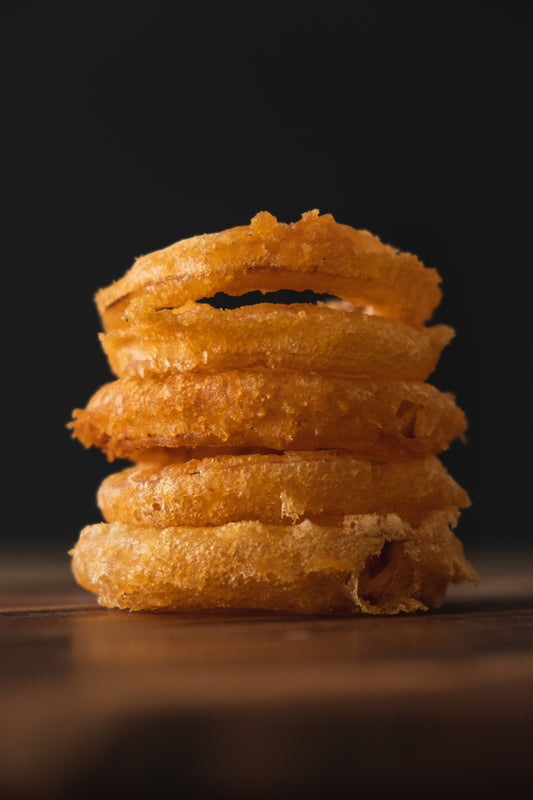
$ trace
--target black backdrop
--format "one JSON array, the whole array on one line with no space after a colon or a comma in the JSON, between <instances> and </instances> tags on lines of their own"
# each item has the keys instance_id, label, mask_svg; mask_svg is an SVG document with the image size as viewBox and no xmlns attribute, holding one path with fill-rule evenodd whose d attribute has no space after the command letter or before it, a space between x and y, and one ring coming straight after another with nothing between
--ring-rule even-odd
<instances>
[{"instance_id":1,"label":"black backdrop","mask_svg":"<svg viewBox=\"0 0 533 800\"><path fill-rule=\"evenodd\" d=\"M103 476L115 469L98 450L87 451L65 431L70 414L111 376L97 340L99 325L92 299L95 290L121 276L136 257L184 237L246 223L259 210L268 210L287 223L312 207L332 213L338 221L371 230L388 243L416 253L443 276L444 300L434 320L452 324L458 332L431 381L453 392L471 420L467 445L455 443L443 459L475 503L464 516L459 531L468 548L487 542L504 547L529 535L525 521L529 503L529 388L527 204L530 141L527 3L353 2L260 4L223 2L116 4L7 3L2 13L3 263L3 415L5 474L1 540L21 545L48 542L69 547L84 524L99 520L94 493Z\"/></svg>"}]
</instances>

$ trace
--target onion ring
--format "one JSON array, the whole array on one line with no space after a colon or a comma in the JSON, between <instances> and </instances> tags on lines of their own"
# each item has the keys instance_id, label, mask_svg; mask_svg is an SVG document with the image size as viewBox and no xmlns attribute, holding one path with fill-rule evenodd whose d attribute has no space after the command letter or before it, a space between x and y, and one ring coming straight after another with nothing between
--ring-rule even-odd
<instances>
[{"instance_id":1,"label":"onion ring","mask_svg":"<svg viewBox=\"0 0 533 800\"><path fill-rule=\"evenodd\" d=\"M221 370L263 367L273 369L305 369L320 372L394 378L406 380L424 381L434 369L442 350L452 338L454 330L441 324L425 329L415 329L402 323L352 311L338 311L321 305L299 304L290 305L262 304L221 311L208 305L190 302L178 310L163 310L150 322L130 325L101 335L101 343L115 374L120 377L136 374L144 378L174 372L198 371L211 372Z\"/></svg>"},{"instance_id":2,"label":"onion ring","mask_svg":"<svg viewBox=\"0 0 533 800\"><path fill-rule=\"evenodd\" d=\"M267 371L229 371L206 375L198 373L172 374L162 379L123 378L101 387L90 400L85 410L76 409L71 426L75 436L86 446L97 445L111 458L133 458L136 452L154 447L258 447L279 450L342 449L380 460L434 454L446 448L453 439L463 434L466 428L464 413L455 405L453 396L424 383L327 376L314 373Z\"/></svg>"},{"instance_id":3,"label":"onion ring","mask_svg":"<svg viewBox=\"0 0 533 800\"><path fill-rule=\"evenodd\" d=\"M315 210L288 226L262 211L248 225L182 241L137 260L122 278L95 295L104 330L100 342L118 379L98 389L84 409L76 409L70 428L83 445L100 447L110 459L129 458L136 465L106 478L99 489L98 502L106 522L85 527L72 553L74 574L81 585L96 593L101 605L138 610L254 608L312 613L394 613L421 610L442 604L448 583L478 579L452 530L469 499L436 457L466 430L466 421L453 396L425 383L454 332L445 325L425 326L440 300L439 275L413 255L397 251L365 231L354 230ZM262 304L221 311L201 302L222 292L233 296L281 290L310 291L332 298L315 306Z\"/></svg>"},{"instance_id":4,"label":"onion ring","mask_svg":"<svg viewBox=\"0 0 533 800\"><path fill-rule=\"evenodd\" d=\"M436 270L425 267L417 257L384 244L374 235L337 223L330 214L321 215L315 210L302 215L302 220L288 225L279 222L267 212L258 213L248 226L241 226L218 233L192 237L138 259L122 278L96 294L96 303L106 331L149 316L157 309L182 306L189 300L195 301L222 292L232 295L240 295L249 291L306 290L333 295L359 306L373 306L380 315L420 327L431 315L441 300L440 278Z\"/></svg>"},{"instance_id":5,"label":"onion ring","mask_svg":"<svg viewBox=\"0 0 533 800\"><path fill-rule=\"evenodd\" d=\"M319 526L307 520L292 526L265 525L258 522L238 522L212 528L173 527L162 529L140 526L102 523L86 527L72 551L74 574L81 585L97 594L100 605L138 610L163 610L213 608L256 608L313 613L339 612L381 614L416 611L441 606L448 582L477 581L477 574L464 558L462 547L450 529L455 523L455 516L445 511L431 514L415 529L395 515L360 515L346 518L340 526Z\"/></svg>"},{"instance_id":6,"label":"onion ring","mask_svg":"<svg viewBox=\"0 0 533 800\"><path fill-rule=\"evenodd\" d=\"M418 525L430 511L452 507L463 508L469 505L468 495L451 477L437 458L414 459L404 462L378 463L359 458L342 451L310 451L260 455L229 455L210 458L197 458L161 467L144 465L132 467L110 475L102 483L98 492L98 504L106 521L160 528L182 526L215 526L237 521L255 520L267 524L293 524L307 518L315 521L341 517L346 515L395 513L410 525Z\"/></svg>"}]
</instances>

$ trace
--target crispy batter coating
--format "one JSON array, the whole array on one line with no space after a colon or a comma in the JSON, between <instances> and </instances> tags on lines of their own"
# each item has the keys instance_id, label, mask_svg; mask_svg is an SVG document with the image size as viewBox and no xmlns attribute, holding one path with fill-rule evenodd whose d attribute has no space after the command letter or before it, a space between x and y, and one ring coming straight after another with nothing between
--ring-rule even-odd
<instances>
[{"instance_id":1,"label":"crispy batter coating","mask_svg":"<svg viewBox=\"0 0 533 800\"><path fill-rule=\"evenodd\" d=\"M197 458L164 466L140 465L109 475L98 489L98 503L106 521L160 528L183 526L216 526L236 521L255 520L267 524L293 524L307 518L312 520L339 519L346 515L397 513L407 523L417 526L431 511L453 507L464 508L470 504L468 495L451 477L436 457L389 463L372 462L342 451L309 451L278 454L227 455L208 458Z\"/></svg>"},{"instance_id":2,"label":"crispy batter coating","mask_svg":"<svg viewBox=\"0 0 533 800\"><path fill-rule=\"evenodd\" d=\"M288 370L300 370L424 381L434 369L442 350L452 338L454 330L442 324L420 330L395 321L354 311L339 311L325 305L299 304L260 304L228 310L215 309L208 305L190 302L181 308L160 311L147 322L120 328L101 336L101 343L115 374L120 377L136 374L142 377L159 376L172 372L213 372L221 370L264 368Z\"/></svg>"},{"instance_id":3,"label":"crispy batter coating","mask_svg":"<svg viewBox=\"0 0 533 800\"><path fill-rule=\"evenodd\" d=\"M110 458L128 458L137 464L105 479L97 497L106 522L85 527L72 553L74 576L106 606L142 610L252 608L309 613L400 613L440 606L448 583L477 579L452 531L460 512L471 501L435 456L466 430L466 419L452 396L425 382L454 332L445 325L424 327L440 300L439 275L410 254L399 252L369 233L338 224L331 215L310 211L294 224L282 224L265 211L255 215L250 225L188 239L139 259L121 279L97 293L96 300L105 331L100 340L117 380L98 389L84 410L76 410L70 428L83 445L100 447ZM336 298L316 305L267 303L220 311L201 301L221 292L235 296L288 289L314 292Z\"/></svg>"},{"instance_id":4,"label":"crispy batter coating","mask_svg":"<svg viewBox=\"0 0 533 800\"><path fill-rule=\"evenodd\" d=\"M292 526L267 525L257 522L236 522L217 527L173 527L161 529L144 526L103 523L86 527L72 552L74 572L79 583L96 594L101 605L138 610L165 610L215 608L263 608L303 613L362 612L372 614L392 614L441 606L447 583L478 579L476 573L464 558L462 547L451 531L456 518L452 512L442 511L430 515L415 529L395 515L365 515L346 517L341 525L319 526L307 520Z\"/></svg>"},{"instance_id":5,"label":"crispy batter coating","mask_svg":"<svg viewBox=\"0 0 533 800\"><path fill-rule=\"evenodd\" d=\"M454 438L463 434L466 426L464 414L455 404L454 397L424 383L326 376L314 373L265 371L229 371L206 375L198 373L172 374L162 379L123 378L101 387L91 399L86 409L75 411L74 433L86 446L97 445L111 458L132 458L137 451L154 447L259 447L279 450L343 449L376 459L398 458L433 454L445 449Z\"/></svg>"},{"instance_id":6,"label":"crispy batter coating","mask_svg":"<svg viewBox=\"0 0 533 800\"><path fill-rule=\"evenodd\" d=\"M241 226L218 233L192 237L138 259L121 279L97 293L96 301L105 329L109 330L148 316L156 309L182 306L189 300L195 301L222 292L232 295L240 295L250 291L311 290L321 294L331 294L361 306L373 306L381 316L394 318L419 328L428 319L441 300L440 278L436 270L425 267L416 256L400 252L366 231L359 231L336 222L330 214L320 216L318 210L307 212L297 223L283 224L267 212L258 213L248 226Z\"/></svg>"}]
</instances>

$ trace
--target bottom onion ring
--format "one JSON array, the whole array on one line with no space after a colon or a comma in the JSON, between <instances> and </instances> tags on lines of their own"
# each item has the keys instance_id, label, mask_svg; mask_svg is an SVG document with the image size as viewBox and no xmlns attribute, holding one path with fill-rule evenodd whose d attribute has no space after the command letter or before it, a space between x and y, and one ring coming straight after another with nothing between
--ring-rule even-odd
<instances>
[{"instance_id":1,"label":"bottom onion ring","mask_svg":"<svg viewBox=\"0 0 533 800\"><path fill-rule=\"evenodd\" d=\"M342 525L320 526L307 520L291 526L264 525L258 522L236 522L213 528L155 528L102 523L85 527L72 551L74 575L82 586L97 594L100 605L135 610L170 610L228 608L250 608L303 613L352 613L391 614L439 607L443 602L447 585L465 580L477 581L477 574L464 558L462 546L451 530L458 516L450 510L432 513L415 529L395 515L363 515L346 517Z\"/></svg>"},{"instance_id":2,"label":"bottom onion ring","mask_svg":"<svg viewBox=\"0 0 533 800\"><path fill-rule=\"evenodd\" d=\"M430 512L437 509L470 505L468 495L451 477L436 457L389 463L372 462L341 451L309 451L278 454L223 455L213 458L201 458L162 466L140 465L109 475L99 487L98 504L106 521L137 525L142 524L159 528L174 526L213 526L241 520L255 520L270 524L294 523L304 518L342 517L348 514L395 513L411 524L417 524Z\"/></svg>"}]
</instances>

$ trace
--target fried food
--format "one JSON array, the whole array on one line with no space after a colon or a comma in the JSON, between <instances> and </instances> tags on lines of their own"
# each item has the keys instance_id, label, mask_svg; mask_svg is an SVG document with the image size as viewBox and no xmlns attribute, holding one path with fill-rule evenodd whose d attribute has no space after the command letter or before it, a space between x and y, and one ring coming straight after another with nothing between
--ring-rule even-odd
<instances>
[{"instance_id":1,"label":"fried food","mask_svg":"<svg viewBox=\"0 0 533 800\"><path fill-rule=\"evenodd\" d=\"M353 310L339 311L325 305L300 304L284 305L268 303L240 307L227 311L190 301L178 309L163 309L148 322L132 324L101 335L101 343L113 371L119 377L138 375L143 378L165 375L170 372L211 372L239 369L302 370L334 374L369 375L382 378L423 381L433 372L442 350L452 338L453 330L444 324L418 330L404 324Z\"/></svg>"},{"instance_id":2,"label":"fried food","mask_svg":"<svg viewBox=\"0 0 533 800\"><path fill-rule=\"evenodd\" d=\"M101 387L85 409L75 411L74 433L86 446L97 445L111 458L134 458L136 452L153 446L170 448L215 446L265 448L276 450L345 449L377 459L400 458L412 455L426 456L446 449L451 441L465 432L466 422L463 412L456 406L453 396L439 391L429 384L332 376L303 372L231 370L207 375L196 373L171 374L163 379L124 378Z\"/></svg>"},{"instance_id":3,"label":"fried food","mask_svg":"<svg viewBox=\"0 0 533 800\"><path fill-rule=\"evenodd\" d=\"M466 431L466 418L452 396L426 382L454 331L445 325L425 326L441 298L439 274L409 254L401 253L365 231L357 231L313 210L288 226L263 211L249 225L185 240L137 260L123 278L97 293L96 300L104 330L100 340L117 379L101 387L69 425L83 445L99 447L110 459L129 459L134 465L105 478L97 498L105 522L86 526L72 552L75 577L106 606L134 609L256 608L311 613L400 613L441 605L448 583L478 579L452 530L470 498L443 467L437 456ZM271 302L219 310L204 301L221 292L235 296L289 289L310 290L331 299L315 304Z\"/></svg>"},{"instance_id":4,"label":"fried food","mask_svg":"<svg viewBox=\"0 0 533 800\"><path fill-rule=\"evenodd\" d=\"M379 314L419 327L428 319L441 300L440 279L436 270L425 267L416 256L398 251L366 231L359 231L336 222L330 214L321 215L315 210L302 215L302 220L288 225L279 222L269 212L259 212L249 224L218 233L192 237L138 259L124 277L97 293L96 301L105 329L109 330L151 315L157 309L182 306L189 300L195 301L219 292L238 296L250 291L305 290L337 296L358 306L372 306Z\"/></svg>"},{"instance_id":5,"label":"fried food","mask_svg":"<svg viewBox=\"0 0 533 800\"><path fill-rule=\"evenodd\" d=\"M476 574L463 555L461 545L450 531L456 519L448 511L434 512L414 529L394 514L346 516L340 525L316 525L307 519L294 525L268 525L258 522L235 522L216 527L172 527L160 529L147 526L102 523L85 527L74 550L73 569L79 584L98 594L101 605L138 610L175 610L219 607L232 608L258 608L305 613L340 612L348 613L391 614L421 610L442 605L447 584L476 579Z\"/></svg>"},{"instance_id":6,"label":"fried food","mask_svg":"<svg viewBox=\"0 0 533 800\"><path fill-rule=\"evenodd\" d=\"M219 526L231 522L252 520L271 525L292 524L308 519L317 522L340 520L345 516L395 513L411 525L419 525L425 516L436 510L463 508L469 505L468 495L452 478L437 457L380 463L357 457L343 450L335 451L318 451L232 455L198 458L164 465L140 464L109 475L102 483L98 492L98 503L106 522L148 526L153 528Z\"/></svg>"}]
</instances>

